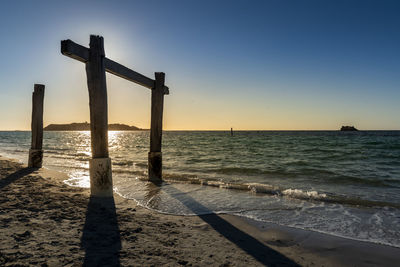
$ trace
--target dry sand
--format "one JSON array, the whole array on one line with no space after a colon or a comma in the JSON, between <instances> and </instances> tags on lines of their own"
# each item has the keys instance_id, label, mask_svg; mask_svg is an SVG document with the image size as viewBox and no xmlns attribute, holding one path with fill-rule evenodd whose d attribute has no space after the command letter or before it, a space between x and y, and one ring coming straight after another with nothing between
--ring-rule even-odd
<instances>
[{"instance_id":1,"label":"dry sand","mask_svg":"<svg viewBox=\"0 0 400 267\"><path fill-rule=\"evenodd\" d=\"M181 265L194 266L383 266L398 266L400 259L400 249L391 247L352 240L270 224L263 224L234 216L224 215L190 216L176 216L161 214L139 207L132 201L116 196L112 199L96 199L90 198L88 189L72 188L62 183L63 174L43 169L37 170L30 169L12 160L0 157L0 266L26 266L30 265L53 266L177 266Z\"/></svg>"}]
</instances>

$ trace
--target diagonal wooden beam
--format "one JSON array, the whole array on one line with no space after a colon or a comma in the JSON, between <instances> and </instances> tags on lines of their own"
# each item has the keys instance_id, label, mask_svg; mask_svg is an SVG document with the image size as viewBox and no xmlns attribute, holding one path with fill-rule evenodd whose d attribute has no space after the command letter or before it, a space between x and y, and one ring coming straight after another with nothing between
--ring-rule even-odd
<instances>
[{"instance_id":1,"label":"diagonal wooden beam","mask_svg":"<svg viewBox=\"0 0 400 267\"><path fill-rule=\"evenodd\" d=\"M106 71L120 77L133 82L150 89L155 89L155 81L118 63L112 60L105 58L104 62ZM86 63L89 59L89 49L74 42L68 39L61 41L61 53L66 56L70 57L81 62ZM169 88L166 86L164 86L164 94L169 95Z\"/></svg>"},{"instance_id":2,"label":"diagonal wooden beam","mask_svg":"<svg viewBox=\"0 0 400 267\"><path fill-rule=\"evenodd\" d=\"M105 58L105 65L106 71L120 77L138 84L150 89L154 88L155 81L147 77L128 68L118 63L107 58Z\"/></svg>"}]
</instances>

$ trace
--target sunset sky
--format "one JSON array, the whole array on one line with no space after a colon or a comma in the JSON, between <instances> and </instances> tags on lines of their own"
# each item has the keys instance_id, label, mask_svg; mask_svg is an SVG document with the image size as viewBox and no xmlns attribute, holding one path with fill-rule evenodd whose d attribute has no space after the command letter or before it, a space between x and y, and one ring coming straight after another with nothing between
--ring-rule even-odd
<instances>
[{"instance_id":1,"label":"sunset sky","mask_svg":"<svg viewBox=\"0 0 400 267\"><path fill-rule=\"evenodd\" d=\"M224 130L232 128L239 130L336 130L342 125L353 125L361 129L400 129L400 2L392 1L203 1L1 1L0 16L0 130L30 130L31 96L34 82L46 84L44 115L44 124L89 121L88 91L84 64L60 54L60 40L69 39L88 47L90 33L104 36L106 56L151 78L157 70L166 72L166 84L170 89L170 95L165 97L164 130ZM150 122L150 90L107 73L107 82L110 123L123 123L149 129Z\"/></svg>"}]
</instances>

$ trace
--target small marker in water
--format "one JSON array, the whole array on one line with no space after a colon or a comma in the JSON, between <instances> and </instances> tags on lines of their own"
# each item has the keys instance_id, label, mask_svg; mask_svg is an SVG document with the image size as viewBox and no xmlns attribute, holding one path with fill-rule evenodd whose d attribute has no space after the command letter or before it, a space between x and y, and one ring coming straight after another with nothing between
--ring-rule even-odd
<instances>
[{"instance_id":1,"label":"small marker in water","mask_svg":"<svg viewBox=\"0 0 400 267\"><path fill-rule=\"evenodd\" d=\"M233 128L231 128L231 136L233 136Z\"/></svg>"}]
</instances>

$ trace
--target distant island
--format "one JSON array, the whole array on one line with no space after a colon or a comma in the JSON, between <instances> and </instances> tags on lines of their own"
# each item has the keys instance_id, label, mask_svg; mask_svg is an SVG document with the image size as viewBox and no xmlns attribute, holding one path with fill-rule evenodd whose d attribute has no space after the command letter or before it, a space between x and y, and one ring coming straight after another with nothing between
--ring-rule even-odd
<instances>
[{"instance_id":1,"label":"distant island","mask_svg":"<svg viewBox=\"0 0 400 267\"><path fill-rule=\"evenodd\" d=\"M342 126L340 130L341 131L358 131L358 129L357 129L353 126Z\"/></svg>"},{"instance_id":2,"label":"distant island","mask_svg":"<svg viewBox=\"0 0 400 267\"><path fill-rule=\"evenodd\" d=\"M90 131L90 124L86 122L82 123L78 123L64 124L49 124L48 126L44 127L44 131ZM139 131L144 130L146 129L142 129L135 126L131 126L123 124L109 124L108 126L108 130L113 131Z\"/></svg>"}]
</instances>

